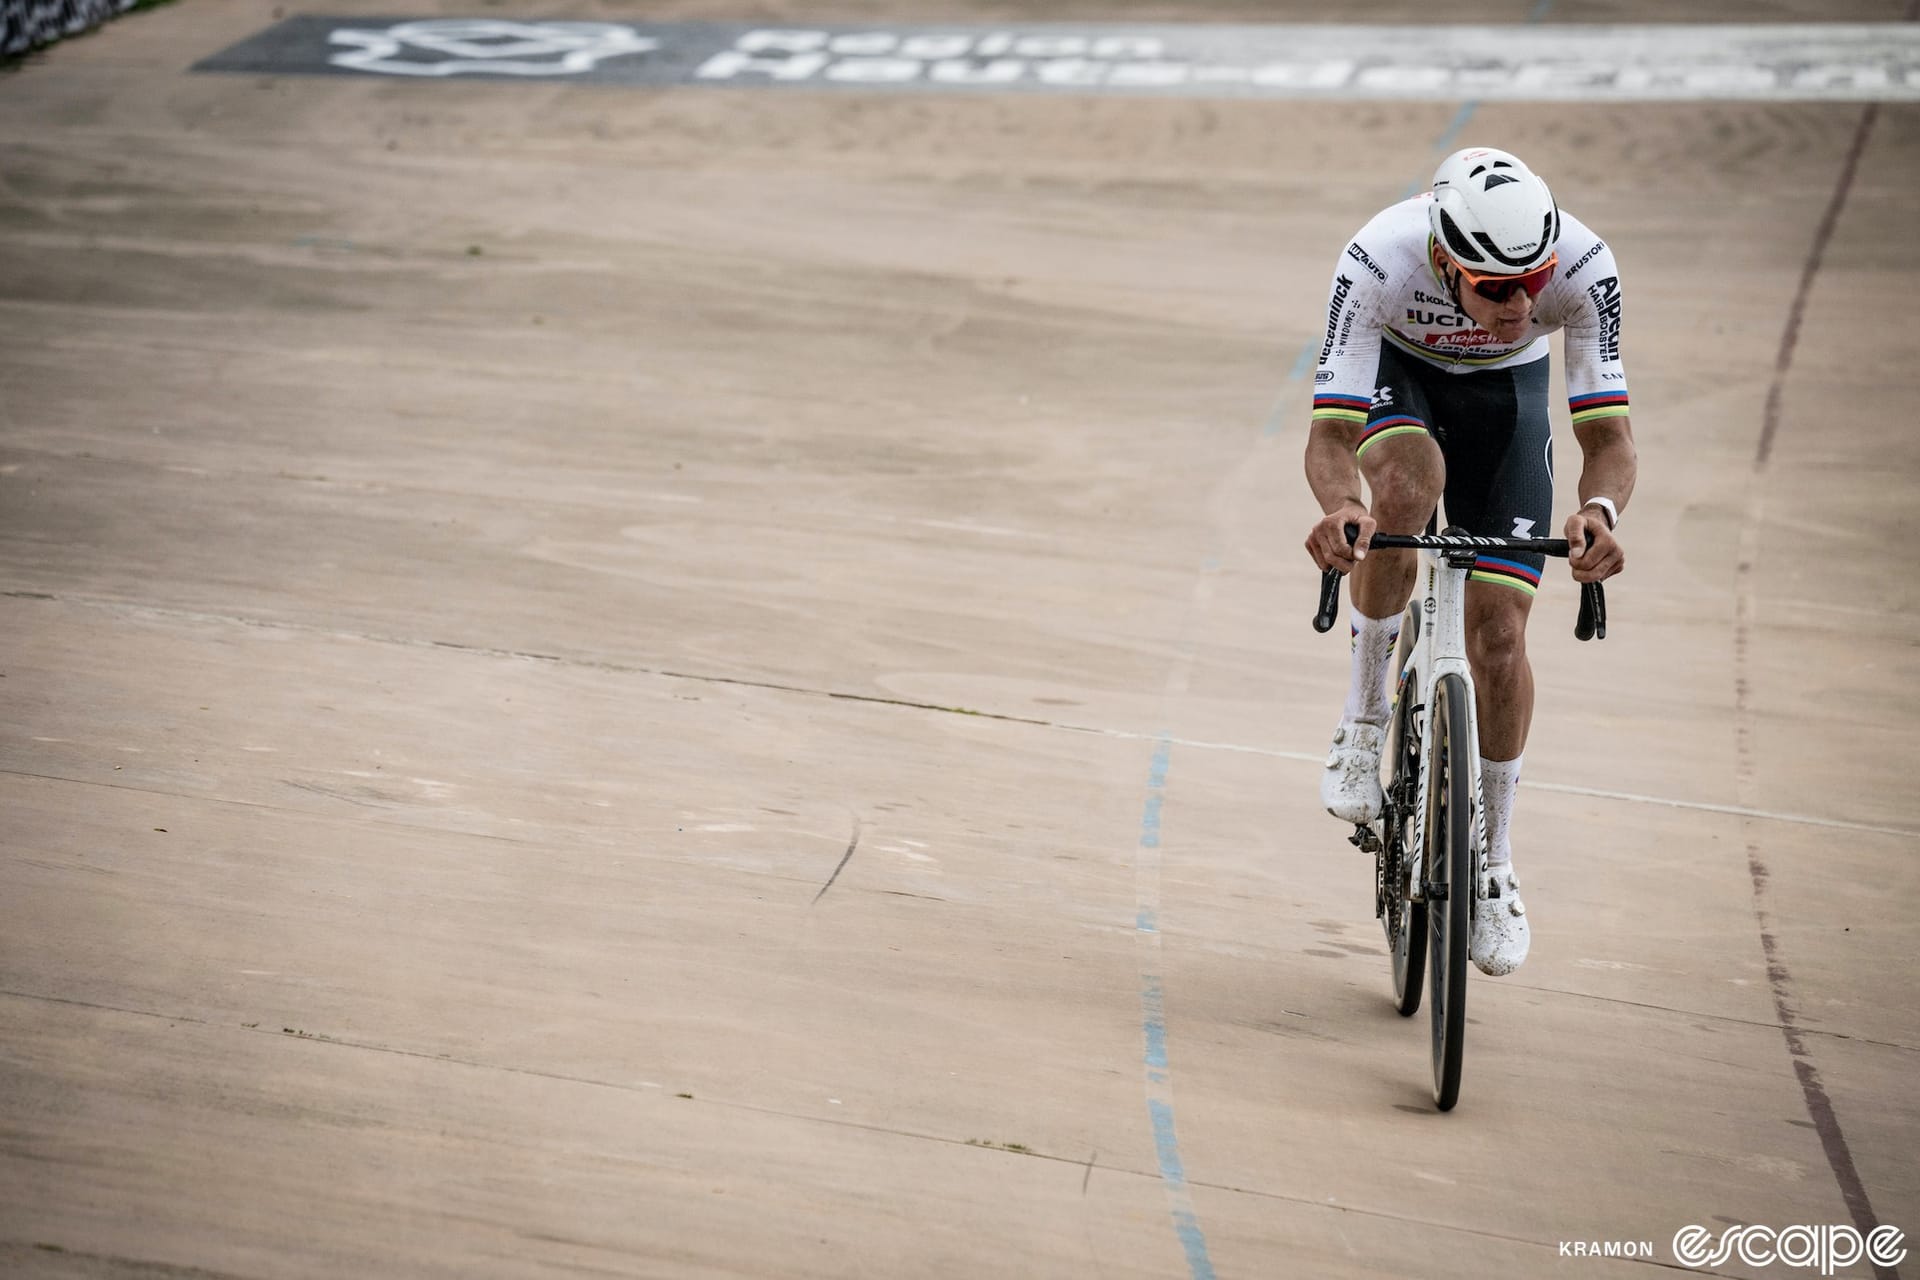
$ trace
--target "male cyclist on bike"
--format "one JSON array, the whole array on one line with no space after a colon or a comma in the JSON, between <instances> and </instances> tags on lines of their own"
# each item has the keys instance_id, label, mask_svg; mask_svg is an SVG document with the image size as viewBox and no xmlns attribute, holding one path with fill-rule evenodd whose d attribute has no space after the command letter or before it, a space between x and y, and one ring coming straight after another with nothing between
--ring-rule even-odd
<instances>
[{"instance_id":1,"label":"male cyclist on bike","mask_svg":"<svg viewBox=\"0 0 1920 1280\"><path fill-rule=\"evenodd\" d=\"M1546 184L1514 155L1472 147L1448 157L1435 172L1431 191L1381 211L1345 248L1335 270L1305 461L1307 478L1324 514L1306 538L1307 549L1320 569L1351 570L1353 637L1351 686L1321 784L1327 810L1345 822L1368 823L1381 813L1380 755L1388 712L1388 668L1418 566L1414 551L1368 551L1373 533L1420 534L1444 496L1446 523L1479 535L1549 537L1552 497L1548 335L1562 328L1574 434L1583 452L1579 510L1564 523L1576 581L1600 581L1622 570L1625 557L1612 531L1635 486L1636 464L1620 353L1621 291L1613 254L1598 236L1558 208ZM1530 934L1511 864L1510 822L1533 705L1533 681L1523 635L1544 557L1516 554L1480 557L1470 575L1466 599L1467 642L1477 695L1489 875L1471 943L1472 960L1487 974L1509 974L1526 959ZM1349 523L1360 528L1351 548L1342 529Z\"/></svg>"}]
</instances>

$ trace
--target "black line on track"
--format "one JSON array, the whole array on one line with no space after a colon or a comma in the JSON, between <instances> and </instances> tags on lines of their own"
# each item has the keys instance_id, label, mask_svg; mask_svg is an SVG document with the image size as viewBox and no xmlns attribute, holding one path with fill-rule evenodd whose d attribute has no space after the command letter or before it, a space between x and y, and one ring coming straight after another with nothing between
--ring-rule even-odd
<instances>
[{"instance_id":1,"label":"black line on track","mask_svg":"<svg viewBox=\"0 0 1920 1280\"><path fill-rule=\"evenodd\" d=\"M816 905L834 884L851 859L858 845L861 828L860 822L856 815L854 821L853 832L850 842L843 855L831 874L811 901Z\"/></svg>"},{"instance_id":2,"label":"black line on track","mask_svg":"<svg viewBox=\"0 0 1920 1280\"><path fill-rule=\"evenodd\" d=\"M1785 1030L1784 1024L1711 1012L1554 987L1521 983L1501 983L1502 989L1520 991L1650 1011L1698 1021L1703 1019L1736 1027L1748 1027L1760 1030ZM1909 1053L1920 1052L1920 1046L1859 1036L1847 1033L1815 1028L1798 1028L1801 1035L1809 1035Z\"/></svg>"},{"instance_id":3,"label":"black line on track","mask_svg":"<svg viewBox=\"0 0 1920 1280\"><path fill-rule=\"evenodd\" d=\"M1880 1225L1831 1100L1809 1050L1792 993L1793 983L1776 934L1769 899L1770 872L1748 819L1747 854L1753 904L1777 1018L1811 1120L1855 1226L1864 1237ZM1857 175L1862 155L1879 113L1879 102L1865 106L1830 199L1816 230L1782 333L1750 474L1749 524L1757 519L1759 497L1767 481L1771 458L1783 419L1784 384L1790 372L1811 291ZM1737 568L1738 589L1734 630L1737 768L1744 784L1754 781L1753 682L1750 678L1758 529L1748 529L1754 541L1746 547ZM1897 1267L1873 1262L1876 1280L1900 1280ZM1920 0L1911 0L1904 18L1910 21L1920 14Z\"/></svg>"},{"instance_id":4,"label":"black line on track","mask_svg":"<svg viewBox=\"0 0 1920 1280\"><path fill-rule=\"evenodd\" d=\"M1794 296L1776 355L1772 380L1769 387L1754 462L1755 477L1763 476L1768 468L1781 421L1784 382L1791 368L1808 298L1854 181L1864 146L1878 116L1880 104L1874 101L1866 106L1828 204L1819 223Z\"/></svg>"},{"instance_id":5,"label":"black line on track","mask_svg":"<svg viewBox=\"0 0 1920 1280\"><path fill-rule=\"evenodd\" d=\"M665 668L468 643L329 628L291 619L266 619L172 607L23 590L0 590L0 598L32 600L167 618L178 618L416 648L442 649L488 657L516 659L574 668L785 692L844 701L900 707L1001 722L1096 734L1108 731L1039 718L984 711L971 708L738 677L676 671Z\"/></svg>"},{"instance_id":6,"label":"black line on track","mask_svg":"<svg viewBox=\"0 0 1920 1280\"><path fill-rule=\"evenodd\" d=\"M249 1280L245 1273L213 1270L191 1265L176 1264L118 1254L95 1252L22 1237L0 1241L0 1254L14 1247L23 1252L20 1260L24 1264L31 1260L42 1263L58 1259L88 1264L86 1274L135 1276L148 1280Z\"/></svg>"}]
</instances>

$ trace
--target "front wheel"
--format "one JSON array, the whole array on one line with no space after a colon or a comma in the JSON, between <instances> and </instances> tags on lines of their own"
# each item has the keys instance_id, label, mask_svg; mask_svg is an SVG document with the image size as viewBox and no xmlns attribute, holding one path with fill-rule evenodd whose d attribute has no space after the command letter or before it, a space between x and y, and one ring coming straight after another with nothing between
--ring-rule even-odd
<instances>
[{"instance_id":1,"label":"front wheel","mask_svg":"<svg viewBox=\"0 0 1920 1280\"><path fill-rule=\"evenodd\" d=\"M1473 814L1473 712L1466 684L1456 673L1437 680L1431 710L1433 751L1427 788L1425 866L1431 981L1432 1052L1435 1102L1440 1111L1451 1110L1458 1099L1463 1063L1466 982L1474 891Z\"/></svg>"}]
</instances>

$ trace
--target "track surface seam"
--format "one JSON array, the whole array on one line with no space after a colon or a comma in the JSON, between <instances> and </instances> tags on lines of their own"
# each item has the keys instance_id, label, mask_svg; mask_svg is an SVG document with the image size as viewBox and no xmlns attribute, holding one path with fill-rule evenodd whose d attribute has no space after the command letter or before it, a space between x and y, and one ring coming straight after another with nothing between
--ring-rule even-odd
<instances>
[{"instance_id":1,"label":"track surface seam","mask_svg":"<svg viewBox=\"0 0 1920 1280\"><path fill-rule=\"evenodd\" d=\"M540 663L561 669L596 671L762 690L855 703L902 708L1130 741L1169 742L1172 746L1253 755L1321 766L1325 754L1168 736L1164 734L1095 726L924 701L842 691L768 680L680 671L634 663L324 626L293 619L277 619L21 589L0 590L0 597L103 610L128 616L184 620L295 633L356 642L465 653L480 657ZM1624 802L1724 814L1729 816L1920 840L1920 830L1839 819L1535 780L1522 781L1524 788Z\"/></svg>"},{"instance_id":2,"label":"track surface seam","mask_svg":"<svg viewBox=\"0 0 1920 1280\"><path fill-rule=\"evenodd\" d=\"M87 787L98 787L193 803L244 808L279 817L300 818L323 823L341 821L341 817L257 801L201 795L0 768L0 777ZM1705 1010L1683 1008L1549 986L1506 983L1506 989L1644 1009L1678 1017L1761 1029L1786 1030L1782 1024ZM442 838L484 840L535 849L552 848L554 841L355 817L355 828L371 825L399 832L431 835ZM1796 1025L1799 1034L1911 1053L1920 1053L1920 1044L1909 1044ZM793 885L811 885L809 877L728 867L729 874L750 875ZM946 903L950 900L888 890L857 890L853 892L871 892ZM56 1000L60 998L0 990L0 995L12 994L30 998ZM1126 927L1137 932L1138 923Z\"/></svg>"},{"instance_id":3,"label":"track surface seam","mask_svg":"<svg viewBox=\"0 0 1920 1280\"><path fill-rule=\"evenodd\" d=\"M714 1098L674 1098L663 1084L650 1082L634 1084L426 1052L308 1032L230 1024L198 1017L0 988L0 998L64 1006L228 1032L396 1056L439 1065L515 1075L645 1096L654 1096L752 1114L1045 1161L1083 1169L1090 1167L1090 1160L1030 1150L1013 1152L950 1136ZM1361 1206L1333 1203L1323 1199L1203 1180L1191 1180L1188 1185L1215 1191L1404 1224L1557 1252L1558 1243L1460 1225L1436 1222ZM1160 1169L1136 1169L1101 1163L1100 1170L1139 1179L1162 1180ZM1726 1274L1647 1259L1629 1260L1697 1275Z\"/></svg>"}]
</instances>

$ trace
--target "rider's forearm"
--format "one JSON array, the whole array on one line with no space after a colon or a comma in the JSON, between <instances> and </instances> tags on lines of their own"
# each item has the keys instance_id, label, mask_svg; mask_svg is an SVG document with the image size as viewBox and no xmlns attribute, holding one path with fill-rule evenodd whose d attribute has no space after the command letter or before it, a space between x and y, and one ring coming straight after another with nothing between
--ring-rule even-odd
<instances>
[{"instance_id":1,"label":"rider's forearm","mask_svg":"<svg viewBox=\"0 0 1920 1280\"><path fill-rule=\"evenodd\" d=\"M1344 424L1316 422L1311 429L1305 457L1306 478L1323 512L1329 514L1349 504L1364 506L1360 475L1353 451L1353 429Z\"/></svg>"},{"instance_id":2,"label":"rider's forearm","mask_svg":"<svg viewBox=\"0 0 1920 1280\"><path fill-rule=\"evenodd\" d=\"M1582 505L1596 497L1611 499L1617 511L1625 509L1633 492L1637 476L1637 458L1628 418L1620 417L1575 429L1583 451L1583 468L1578 488Z\"/></svg>"}]
</instances>

